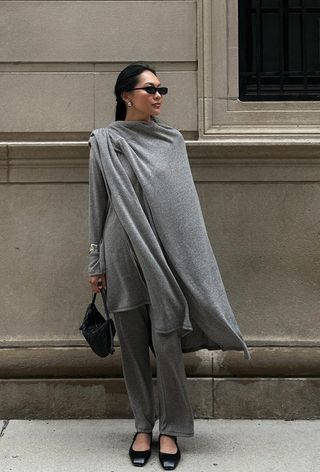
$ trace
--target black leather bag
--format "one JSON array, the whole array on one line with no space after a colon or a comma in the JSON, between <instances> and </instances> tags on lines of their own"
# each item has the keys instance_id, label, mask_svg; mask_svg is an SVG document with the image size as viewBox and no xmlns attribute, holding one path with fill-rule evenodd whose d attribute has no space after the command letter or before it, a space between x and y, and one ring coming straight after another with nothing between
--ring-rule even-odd
<instances>
[{"instance_id":1,"label":"black leather bag","mask_svg":"<svg viewBox=\"0 0 320 472\"><path fill-rule=\"evenodd\" d=\"M106 302L106 290L102 288L101 292L106 318L104 318L95 305L96 293L93 294L92 302L88 306L82 323L79 329L82 333L94 353L101 357L105 357L110 354L114 354L114 338L116 331L113 319L110 317Z\"/></svg>"}]
</instances>

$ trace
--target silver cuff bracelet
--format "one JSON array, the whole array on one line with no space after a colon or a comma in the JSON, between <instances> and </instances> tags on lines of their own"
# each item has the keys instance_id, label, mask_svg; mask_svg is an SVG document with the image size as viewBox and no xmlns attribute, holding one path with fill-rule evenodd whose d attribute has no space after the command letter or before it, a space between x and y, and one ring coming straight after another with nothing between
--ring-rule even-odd
<instances>
[{"instance_id":1,"label":"silver cuff bracelet","mask_svg":"<svg viewBox=\"0 0 320 472\"><path fill-rule=\"evenodd\" d=\"M92 252L97 252L98 250L98 245L96 244L92 244L94 243L90 244L89 250L89 254L94 253Z\"/></svg>"}]
</instances>

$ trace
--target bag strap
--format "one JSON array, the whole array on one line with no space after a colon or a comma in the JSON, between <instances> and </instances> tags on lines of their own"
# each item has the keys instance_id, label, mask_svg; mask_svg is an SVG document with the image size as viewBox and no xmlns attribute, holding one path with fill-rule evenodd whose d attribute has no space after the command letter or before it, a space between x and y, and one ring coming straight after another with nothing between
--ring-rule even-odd
<instances>
[{"instance_id":1,"label":"bag strap","mask_svg":"<svg viewBox=\"0 0 320 472\"><path fill-rule=\"evenodd\" d=\"M109 311L107 306L106 295L107 291L106 287L105 289L103 288L100 292L102 297L104 309L106 320L109 320L110 318ZM96 297L97 293L93 293L92 302L90 303L94 304L96 300Z\"/></svg>"},{"instance_id":2,"label":"bag strap","mask_svg":"<svg viewBox=\"0 0 320 472\"><path fill-rule=\"evenodd\" d=\"M106 295L107 291L106 289L102 289L101 293L104 305L105 311L105 315L107 323L109 321L111 320L109 313L109 312L106 301ZM114 332L113 334L111 323L109 322L108 325L110 336L110 353L113 354L115 350L114 345Z\"/></svg>"},{"instance_id":3,"label":"bag strap","mask_svg":"<svg viewBox=\"0 0 320 472\"><path fill-rule=\"evenodd\" d=\"M107 291L107 289L102 289L100 293L101 293L103 301L105 313L106 319L109 320L110 318L109 311L107 305L106 297Z\"/></svg>"},{"instance_id":4,"label":"bag strap","mask_svg":"<svg viewBox=\"0 0 320 472\"><path fill-rule=\"evenodd\" d=\"M111 320L111 318L109 314L109 312L106 301L106 297L107 289L105 288L104 290L104 288L100 291L103 301L104 308L106 320L107 322ZM111 323L108 323L109 330L110 334L110 353L113 354L115 350L114 343L114 334L112 328ZM92 299L92 303L95 303L96 295L96 293L94 293Z\"/></svg>"}]
</instances>

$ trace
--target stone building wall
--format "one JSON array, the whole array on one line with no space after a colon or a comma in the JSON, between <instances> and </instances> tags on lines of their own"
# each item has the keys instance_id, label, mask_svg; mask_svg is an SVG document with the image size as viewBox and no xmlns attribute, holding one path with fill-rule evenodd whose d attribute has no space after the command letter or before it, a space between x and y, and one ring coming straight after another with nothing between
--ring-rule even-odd
<instances>
[{"instance_id":1,"label":"stone building wall","mask_svg":"<svg viewBox=\"0 0 320 472\"><path fill-rule=\"evenodd\" d=\"M86 345L78 329L90 297L87 270L88 137L92 129L104 126L114 120L115 106L113 87L119 71L132 61L144 60L155 68L162 83L168 86L161 117L180 130L185 137L192 170L210 237L232 307L252 354L250 363L238 352L211 352L204 350L184 356L195 415L199 417L277 417L294 418L319 417L320 326L319 319L320 245L320 223L319 110L316 102L242 103L237 98L237 0L135 1L0 1L0 165L1 251L0 414L2 418L51 417L126 417L131 415L122 376L120 351L105 359L97 358Z\"/></svg>"}]
</instances>

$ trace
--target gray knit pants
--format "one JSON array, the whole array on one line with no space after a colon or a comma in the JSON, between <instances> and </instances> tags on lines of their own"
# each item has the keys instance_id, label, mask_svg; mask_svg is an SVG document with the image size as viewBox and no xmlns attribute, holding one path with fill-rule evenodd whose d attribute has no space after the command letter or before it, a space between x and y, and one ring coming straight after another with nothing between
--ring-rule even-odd
<instances>
[{"instance_id":1,"label":"gray knit pants","mask_svg":"<svg viewBox=\"0 0 320 472\"><path fill-rule=\"evenodd\" d=\"M121 349L123 373L130 404L135 418L135 427L138 432L151 432L157 419L157 413L155 409L155 402L153 393L152 376L149 354L149 346L156 360L158 397L159 433L178 436L194 436L194 422L193 413L186 385L186 375L180 339L176 331L168 334L155 334L153 321L155 314L151 305L146 304L130 310L113 313L114 320Z\"/></svg>"}]
</instances>

